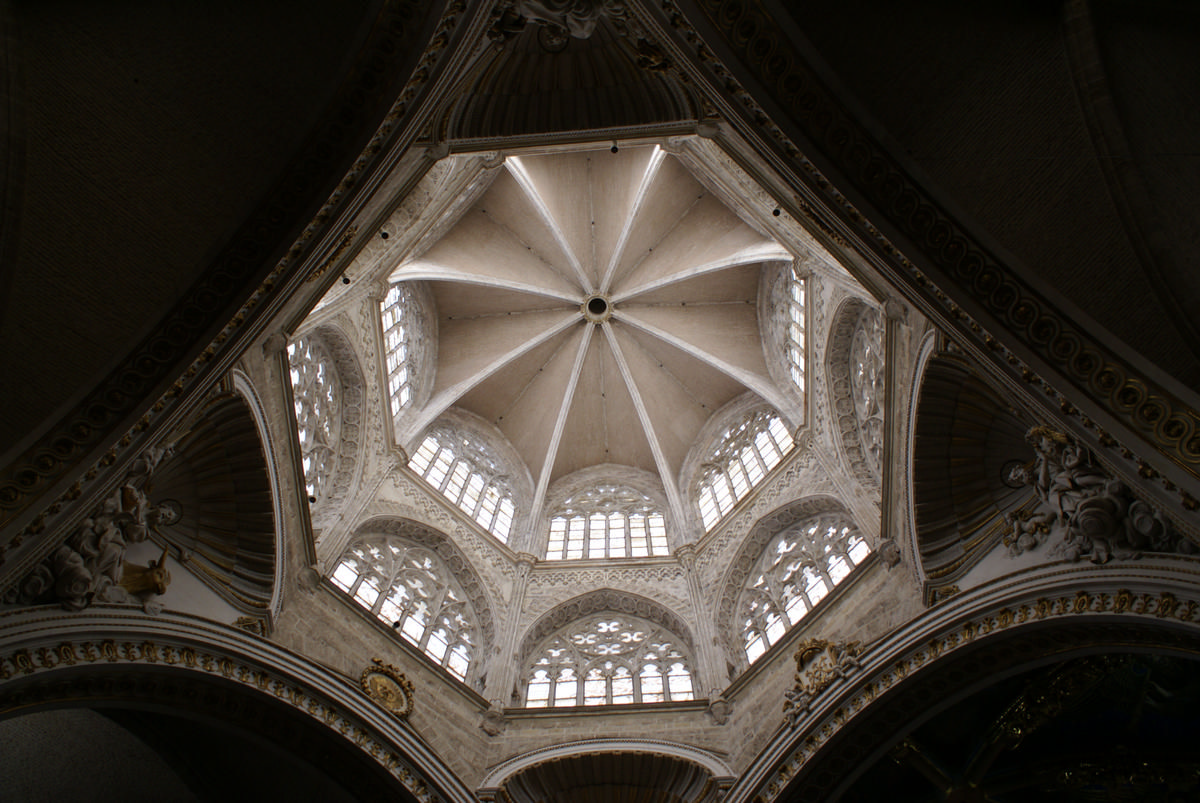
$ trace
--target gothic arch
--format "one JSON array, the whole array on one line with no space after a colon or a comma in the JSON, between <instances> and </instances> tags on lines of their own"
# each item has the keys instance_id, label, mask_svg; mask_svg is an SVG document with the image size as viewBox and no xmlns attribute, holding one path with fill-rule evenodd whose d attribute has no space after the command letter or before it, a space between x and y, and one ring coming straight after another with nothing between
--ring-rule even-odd
<instances>
[{"instance_id":1,"label":"gothic arch","mask_svg":"<svg viewBox=\"0 0 1200 803\"><path fill-rule=\"evenodd\" d=\"M1144 561L1137 577L1118 567L1099 572L1096 567L1040 568L1015 577L1010 575L955 597L955 605L937 605L901 628L868 645L843 645L853 656L842 674L808 694L797 685L785 727L729 794L728 800L782 801L832 799L853 780L854 768L870 763L921 722L982 686L1024 670L1074 657L1103 653L1118 647L1125 651L1193 655L1200 649L1200 601L1188 567L1167 561Z\"/></svg>"},{"instance_id":2,"label":"gothic arch","mask_svg":"<svg viewBox=\"0 0 1200 803\"><path fill-rule=\"evenodd\" d=\"M495 643L496 636L494 608L481 578L470 561L449 536L425 524L413 520L389 517L378 517L370 519L357 527L346 547L347 550L359 539L373 535L393 536L429 549L437 554L467 596L477 618L481 641L477 661L480 668Z\"/></svg>"},{"instance_id":3,"label":"gothic arch","mask_svg":"<svg viewBox=\"0 0 1200 803\"><path fill-rule=\"evenodd\" d=\"M624 613L645 619L661 626L678 636L694 657L695 649L691 630L683 619L660 603L634 593L608 588L602 588L577 596L558 605L540 616L530 627L521 641L517 655L519 667L523 667L539 644L550 635L575 620L596 613L611 611Z\"/></svg>"},{"instance_id":4,"label":"gothic arch","mask_svg":"<svg viewBox=\"0 0 1200 803\"><path fill-rule=\"evenodd\" d=\"M834 429L840 435L838 441L843 457L855 478L864 488L875 490L880 488L881 465L878 457L872 457L869 453L861 421L856 408L851 368L855 338L864 320L870 316L881 316L882 312L856 296L842 300L834 315L825 360L831 412L835 420Z\"/></svg>"},{"instance_id":5,"label":"gothic arch","mask_svg":"<svg viewBox=\"0 0 1200 803\"><path fill-rule=\"evenodd\" d=\"M468 803L475 799L407 724L384 709L339 674L316 663L300 661L293 654L247 632L166 612L149 624L115 609L79 615L60 614L47 617L44 610L11 618L0 633L0 718L58 707L90 704L149 708L226 725L267 736L287 750L351 774L344 780L372 799L379 797Z\"/></svg>"},{"instance_id":6,"label":"gothic arch","mask_svg":"<svg viewBox=\"0 0 1200 803\"><path fill-rule=\"evenodd\" d=\"M659 739L638 739L599 738L569 742L531 750L508 759L491 768L480 784L479 795L487 801L489 792L497 793L515 777L548 763L578 757L632 753L666 757L700 768L713 779L725 780L733 777L734 773L730 766L716 754L695 746Z\"/></svg>"},{"instance_id":7,"label":"gothic arch","mask_svg":"<svg viewBox=\"0 0 1200 803\"><path fill-rule=\"evenodd\" d=\"M738 666L745 666L745 655L738 645L738 635L735 627L736 607L742 591L751 572L771 539L794 524L814 516L830 513L840 514L853 521L852 515L840 500L828 495L814 495L790 502L761 517L750 529L722 578L720 596L716 612L718 629L728 656L735 656Z\"/></svg>"}]
</instances>

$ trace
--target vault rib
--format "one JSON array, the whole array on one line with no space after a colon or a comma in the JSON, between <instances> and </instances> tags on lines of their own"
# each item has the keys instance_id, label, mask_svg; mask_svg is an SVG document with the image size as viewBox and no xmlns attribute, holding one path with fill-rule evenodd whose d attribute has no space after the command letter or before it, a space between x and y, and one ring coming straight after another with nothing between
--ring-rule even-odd
<instances>
[{"instance_id":1,"label":"vault rib","mask_svg":"<svg viewBox=\"0 0 1200 803\"><path fill-rule=\"evenodd\" d=\"M569 379L566 386L539 476L531 509L529 521L534 522L540 521L541 513L567 418L573 403L576 390L592 335L595 326L590 325L584 327L574 361Z\"/></svg>"},{"instance_id":2,"label":"vault rib","mask_svg":"<svg viewBox=\"0 0 1200 803\"><path fill-rule=\"evenodd\" d=\"M644 172L630 208L627 213L620 235L611 255L600 283L600 293L609 293L613 274L620 261L629 238L654 179L667 153L656 145L650 160Z\"/></svg>"},{"instance_id":3,"label":"vault rib","mask_svg":"<svg viewBox=\"0 0 1200 803\"><path fill-rule=\"evenodd\" d=\"M580 302L580 298L573 293L558 291L539 284L532 284L451 267L437 263L421 260L407 265L394 271L389 278L390 282L422 280L456 282L516 291L527 294L557 299L574 306Z\"/></svg>"},{"instance_id":4,"label":"vault rib","mask_svg":"<svg viewBox=\"0 0 1200 803\"><path fill-rule=\"evenodd\" d=\"M460 398L489 377L533 349L580 321L578 314L573 311L565 312L561 320L551 325L542 333L509 350L485 365L482 369L437 393L410 421L398 436L398 442L407 449L412 445L411 441L440 415Z\"/></svg>"},{"instance_id":5,"label":"vault rib","mask_svg":"<svg viewBox=\"0 0 1200 803\"><path fill-rule=\"evenodd\" d=\"M542 220L565 255L574 274L585 294L591 294L595 289L578 258L571 247L568 239L546 203L539 193L535 183L518 156L511 156L506 159L506 167L534 206Z\"/></svg>"},{"instance_id":6,"label":"vault rib","mask_svg":"<svg viewBox=\"0 0 1200 803\"><path fill-rule=\"evenodd\" d=\"M629 392L655 461L668 501L674 521L681 523L687 520L676 478L670 467L649 415L648 411L610 322L606 321L602 325L607 340L618 368Z\"/></svg>"}]
</instances>

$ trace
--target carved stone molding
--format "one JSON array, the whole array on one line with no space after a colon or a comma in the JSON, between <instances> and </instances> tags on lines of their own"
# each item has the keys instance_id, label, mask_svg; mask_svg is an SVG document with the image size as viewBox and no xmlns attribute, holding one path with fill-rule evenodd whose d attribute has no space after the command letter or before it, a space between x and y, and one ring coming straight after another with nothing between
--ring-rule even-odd
<instances>
[{"instance_id":1,"label":"carved stone molding","mask_svg":"<svg viewBox=\"0 0 1200 803\"><path fill-rule=\"evenodd\" d=\"M1200 412L1101 342L1003 265L969 230L924 191L921 186L837 99L759 0L699 0L697 5L751 76L767 89L780 108L791 110L789 119L921 252L926 264L941 273L937 281L999 324L1072 387L1058 388L1041 378L1021 357L986 332L984 326L906 257L814 165L728 69L721 64L671 0L660 0L663 11L694 53L742 106L746 114L789 158L821 204L838 215L837 225L852 228L888 262L894 278L964 337L973 340L978 353L991 355L995 368L1023 381L1048 409L1060 410L1107 447L1117 447L1116 440L1076 407L1063 391L1081 392L1149 450L1157 452L1159 469L1146 466L1150 479L1158 479L1188 507L1200 504L1190 493L1159 473L1170 464L1172 474L1200 480ZM1125 450L1113 455L1134 461L1134 455Z\"/></svg>"},{"instance_id":2,"label":"carved stone molding","mask_svg":"<svg viewBox=\"0 0 1200 803\"><path fill-rule=\"evenodd\" d=\"M452 774L430 759L429 751L402 721L375 708L353 692L341 676L309 664L297 664L289 653L239 631L166 614L155 621L158 631L112 609L101 610L87 621L23 617L0 632L0 714L68 701L78 704L93 695L100 699L159 699L160 704L186 708L207 700L210 714L228 715L245 714L253 724L258 705L264 714L281 706L324 729L379 766L422 803L465 802L472 798ZM226 706L213 697L221 687L237 689ZM153 672L154 682L139 681Z\"/></svg>"}]
</instances>

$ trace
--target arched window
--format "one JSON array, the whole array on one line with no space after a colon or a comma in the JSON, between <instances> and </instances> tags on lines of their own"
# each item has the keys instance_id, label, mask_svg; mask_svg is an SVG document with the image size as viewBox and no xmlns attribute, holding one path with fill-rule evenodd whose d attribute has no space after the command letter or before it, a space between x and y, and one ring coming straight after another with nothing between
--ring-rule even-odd
<instances>
[{"instance_id":1,"label":"arched window","mask_svg":"<svg viewBox=\"0 0 1200 803\"><path fill-rule=\"evenodd\" d=\"M725 430L703 464L698 483L696 496L705 530L709 531L777 465L794 446L793 440L779 415L770 409L759 409Z\"/></svg>"},{"instance_id":2,"label":"arched window","mask_svg":"<svg viewBox=\"0 0 1200 803\"><path fill-rule=\"evenodd\" d=\"M456 432L449 428L437 428L429 433L409 462L409 467L420 475L434 488L502 542L507 542L515 515L516 510L506 477L501 474L498 462L484 444L469 434Z\"/></svg>"},{"instance_id":3,"label":"arched window","mask_svg":"<svg viewBox=\"0 0 1200 803\"><path fill-rule=\"evenodd\" d=\"M550 518L550 529L546 560L642 557L668 555L669 551L667 543L665 519L656 502L644 493L630 487L611 483L602 483L594 487L568 497Z\"/></svg>"},{"instance_id":4,"label":"arched window","mask_svg":"<svg viewBox=\"0 0 1200 803\"><path fill-rule=\"evenodd\" d=\"M532 707L594 706L690 700L694 699L693 680L689 660L680 648L678 638L660 626L622 613L606 612L574 622L546 639L535 652L525 674L525 706Z\"/></svg>"},{"instance_id":5,"label":"arched window","mask_svg":"<svg viewBox=\"0 0 1200 803\"><path fill-rule=\"evenodd\" d=\"M867 557L871 549L852 523L841 514L825 514L793 525L771 539L749 577L738 606L743 644L748 660L752 663L777 641L860 563Z\"/></svg>"},{"instance_id":6,"label":"arched window","mask_svg":"<svg viewBox=\"0 0 1200 803\"><path fill-rule=\"evenodd\" d=\"M805 341L805 280L799 277L794 267L790 270L786 285L787 305L787 324L785 346L790 376L797 387L803 393L806 384Z\"/></svg>"},{"instance_id":7,"label":"arched window","mask_svg":"<svg viewBox=\"0 0 1200 803\"><path fill-rule=\"evenodd\" d=\"M340 388L333 366L333 362L318 340L304 336L288 346L288 353L295 411L306 489L311 501L318 501L329 495L337 457L336 450L340 425Z\"/></svg>"},{"instance_id":8,"label":"arched window","mask_svg":"<svg viewBox=\"0 0 1200 803\"><path fill-rule=\"evenodd\" d=\"M414 303L411 290L402 283L393 284L381 304L381 314L388 379L388 390L392 416L395 417L413 401L413 382L415 370L412 361L413 348L412 339L414 329L412 320Z\"/></svg>"},{"instance_id":9,"label":"arched window","mask_svg":"<svg viewBox=\"0 0 1200 803\"><path fill-rule=\"evenodd\" d=\"M878 476L881 470L883 437L884 368L884 330L883 317L877 309L867 307L859 317L851 342L850 357L850 381L864 454L871 469Z\"/></svg>"},{"instance_id":10,"label":"arched window","mask_svg":"<svg viewBox=\"0 0 1200 803\"><path fill-rule=\"evenodd\" d=\"M329 579L357 603L390 625L403 637L460 680L465 680L477 645L475 613L462 590L437 554L428 549L389 536L371 536L356 541L343 555Z\"/></svg>"}]
</instances>

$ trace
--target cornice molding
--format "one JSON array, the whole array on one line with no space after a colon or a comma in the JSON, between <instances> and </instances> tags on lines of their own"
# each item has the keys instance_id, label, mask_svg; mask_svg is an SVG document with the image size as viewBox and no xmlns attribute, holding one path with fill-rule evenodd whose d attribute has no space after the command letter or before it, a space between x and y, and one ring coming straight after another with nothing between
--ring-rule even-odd
<instances>
[{"instance_id":1,"label":"cornice molding","mask_svg":"<svg viewBox=\"0 0 1200 803\"><path fill-rule=\"evenodd\" d=\"M1073 650L1111 649L1112 643L1157 645L1172 649L1200 650L1200 594L1196 593L1200 564L1190 559L1164 559L1133 567L1128 562L1103 567L1051 564L1002 577L986 585L953 595L953 602L941 602L901 628L866 646L857 657L859 670L826 686L791 725L785 722L771 742L745 771L727 798L728 803L769 803L810 782L814 767L832 751L845 750L845 741L834 741L842 730L864 722L913 688L911 684L953 665L957 659L972 661L972 668L958 673L959 685L1005 670L1001 663L1032 663L1045 654L1066 655ZM904 730L905 721L888 730L863 728L880 742ZM1021 637L1037 641L1020 648L1011 648L1006 640ZM862 744L860 760L880 745ZM817 795L823 799L835 791L829 786ZM1046 635L1047 628L1059 628L1057 633Z\"/></svg>"},{"instance_id":2,"label":"cornice molding","mask_svg":"<svg viewBox=\"0 0 1200 803\"><path fill-rule=\"evenodd\" d=\"M401 125L410 115L463 16L461 3L452 5L429 40L427 26L412 23L432 15L416 0L394 0L384 6L343 85L343 90L314 129L307 145L281 178L278 191L250 216L226 249L139 346L77 406L9 464L0 468L0 559L7 575L35 562L53 543L37 535L70 527L70 519L105 494L127 464L181 419L210 386L215 384L314 268L324 263L337 248L340 234L327 226L358 200L360 185L366 184L392 151L405 149L415 132ZM312 196L335 177L329 164L374 127L375 135L319 209ZM379 115L398 74L411 76L380 122ZM304 228L296 223L316 211ZM335 272L316 284L332 282Z\"/></svg>"},{"instance_id":3,"label":"cornice molding","mask_svg":"<svg viewBox=\"0 0 1200 803\"><path fill-rule=\"evenodd\" d=\"M358 683L243 630L179 614L148 617L120 607L95 606L82 616L41 608L0 615L0 712L38 704L38 691L30 692L31 682L65 678L119 668L128 675L143 670L190 675L191 680L233 683L250 697L268 700L291 709L330 730L382 767L422 803L472 803L474 797L410 726L363 693Z\"/></svg>"},{"instance_id":4,"label":"cornice molding","mask_svg":"<svg viewBox=\"0 0 1200 803\"><path fill-rule=\"evenodd\" d=\"M658 0L656 5L688 49L704 80L722 89L739 126L753 131L755 138L771 149L794 183L795 197L780 201L813 220L828 237L857 242L870 261L917 306L1014 387L1024 387L1042 409L1142 477L1160 481L1156 493L1194 510L1200 482L1200 412L1187 390L1102 333L1084 314L1029 282L1027 269L1014 273L1012 256L1000 257L915 178L911 166L890 152L857 116L836 98L822 75L759 0ZM823 170L845 176L839 184L854 200L834 186Z\"/></svg>"}]
</instances>

